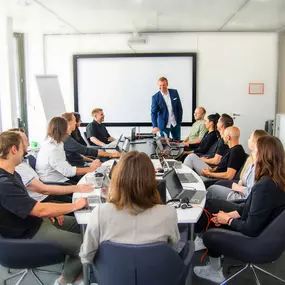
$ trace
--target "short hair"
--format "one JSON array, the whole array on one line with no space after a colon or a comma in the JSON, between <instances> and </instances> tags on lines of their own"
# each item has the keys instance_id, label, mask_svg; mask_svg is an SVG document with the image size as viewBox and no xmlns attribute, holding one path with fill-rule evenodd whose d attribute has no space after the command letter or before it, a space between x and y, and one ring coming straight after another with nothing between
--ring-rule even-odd
<instances>
[{"instance_id":1,"label":"short hair","mask_svg":"<svg viewBox=\"0 0 285 285\"><path fill-rule=\"evenodd\" d=\"M6 130L9 132L18 132L25 133L25 130L22 128L13 128Z\"/></svg>"},{"instance_id":2,"label":"short hair","mask_svg":"<svg viewBox=\"0 0 285 285\"><path fill-rule=\"evenodd\" d=\"M234 122L232 117L229 115L224 113L224 114L221 115L220 119L222 123L224 128L226 128L232 126L233 126Z\"/></svg>"},{"instance_id":3,"label":"short hair","mask_svg":"<svg viewBox=\"0 0 285 285\"><path fill-rule=\"evenodd\" d=\"M96 108L94 109L93 109L91 113L92 117L96 114L104 110L101 108Z\"/></svg>"},{"instance_id":4,"label":"short hair","mask_svg":"<svg viewBox=\"0 0 285 285\"><path fill-rule=\"evenodd\" d=\"M68 123L66 119L62 117L55 117L51 119L48 125L47 134L47 136L51 137L53 139L58 143L63 142L64 139L67 135Z\"/></svg>"},{"instance_id":5,"label":"short hair","mask_svg":"<svg viewBox=\"0 0 285 285\"><path fill-rule=\"evenodd\" d=\"M165 81L166 81L168 85L168 81L166 77L161 77L157 80L162 82Z\"/></svg>"},{"instance_id":6,"label":"short hair","mask_svg":"<svg viewBox=\"0 0 285 285\"><path fill-rule=\"evenodd\" d=\"M72 119L74 115L74 113L70 112L65 112L67 113L63 113L61 116L67 120L68 122L72 121Z\"/></svg>"},{"instance_id":7,"label":"short hair","mask_svg":"<svg viewBox=\"0 0 285 285\"><path fill-rule=\"evenodd\" d=\"M201 110L204 116L206 113L206 109L203 107L196 107L200 109L201 109Z\"/></svg>"},{"instance_id":8,"label":"short hair","mask_svg":"<svg viewBox=\"0 0 285 285\"><path fill-rule=\"evenodd\" d=\"M114 203L117 209L120 210L124 208L130 210L131 213L135 215L158 204L162 204L157 188L157 183L155 179L155 174L153 165L149 157L144 153L136 151L131 151L121 158L112 175L111 186L112 191L109 198L109 202Z\"/></svg>"},{"instance_id":9,"label":"short hair","mask_svg":"<svg viewBox=\"0 0 285 285\"><path fill-rule=\"evenodd\" d=\"M0 134L0 159L7 159L7 157L10 151L13 146L16 146L16 148L18 151L21 143L22 143L22 139L20 135L20 134L14 131L5 131Z\"/></svg>"}]
</instances>

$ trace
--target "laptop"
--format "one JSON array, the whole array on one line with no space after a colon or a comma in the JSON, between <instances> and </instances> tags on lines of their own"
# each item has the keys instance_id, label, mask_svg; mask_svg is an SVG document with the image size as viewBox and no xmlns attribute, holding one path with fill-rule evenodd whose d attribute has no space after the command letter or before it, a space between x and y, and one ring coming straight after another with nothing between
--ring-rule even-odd
<instances>
[{"instance_id":1,"label":"laptop","mask_svg":"<svg viewBox=\"0 0 285 285\"><path fill-rule=\"evenodd\" d=\"M104 144L102 147L102 148L107 149L117 149L120 141L123 135L122 133L119 138L119 139L116 140L108 144Z\"/></svg>"},{"instance_id":2,"label":"laptop","mask_svg":"<svg viewBox=\"0 0 285 285\"><path fill-rule=\"evenodd\" d=\"M170 147L170 151L166 150L167 154L171 156L178 156L180 152L180 150L178 149L172 149L172 147ZM164 148L161 141L161 138L156 138L156 140L157 148L158 148L160 152L164 150Z\"/></svg>"},{"instance_id":3,"label":"laptop","mask_svg":"<svg viewBox=\"0 0 285 285\"><path fill-rule=\"evenodd\" d=\"M200 204L205 197L206 195L206 191L199 190L193 189L183 189L183 187L176 173L174 168L173 168L164 174L162 178L167 181L166 182L166 186L170 195L171 199L178 199L189 198L190 202L191 203L196 204Z\"/></svg>"},{"instance_id":4,"label":"laptop","mask_svg":"<svg viewBox=\"0 0 285 285\"><path fill-rule=\"evenodd\" d=\"M170 144L169 139L166 133L164 132L163 132L165 140L166 140L166 144L171 148L183 148L186 146L182 143L178 143L172 142Z\"/></svg>"}]
</instances>

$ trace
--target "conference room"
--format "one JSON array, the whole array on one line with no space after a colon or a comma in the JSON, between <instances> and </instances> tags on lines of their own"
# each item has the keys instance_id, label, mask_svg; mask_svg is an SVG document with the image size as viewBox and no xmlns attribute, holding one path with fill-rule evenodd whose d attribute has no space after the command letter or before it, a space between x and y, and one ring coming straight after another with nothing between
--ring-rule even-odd
<instances>
[{"instance_id":1,"label":"conference room","mask_svg":"<svg viewBox=\"0 0 285 285\"><path fill-rule=\"evenodd\" d=\"M285 229L281 221L284 215L283 172L285 135L285 4L283 0L200 0L158 1L136 0L130 1L0 0L0 49L2 57L0 68L0 263L0 281L4 284L85 284L243 284L277 284L285 282L283 266L285 243L282 239Z\"/></svg>"}]
</instances>

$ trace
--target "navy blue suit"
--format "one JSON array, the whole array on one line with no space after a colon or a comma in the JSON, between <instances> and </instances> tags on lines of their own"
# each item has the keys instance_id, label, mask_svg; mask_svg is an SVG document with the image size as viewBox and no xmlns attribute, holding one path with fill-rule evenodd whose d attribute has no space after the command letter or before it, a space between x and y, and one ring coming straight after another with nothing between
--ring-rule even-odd
<instances>
[{"instance_id":1,"label":"navy blue suit","mask_svg":"<svg viewBox=\"0 0 285 285\"><path fill-rule=\"evenodd\" d=\"M168 121L169 115L166 103L160 91L152 96L151 115L152 122L153 128L158 127L161 132L166 132L169 136L169 131L171 132L174 140L180 140L180 128L182 120L183 111L179 95L176 89L168 89L169 94L171 101L173 111L177 125L176 127L166 128Z\"/></svg>"}]
</instances>

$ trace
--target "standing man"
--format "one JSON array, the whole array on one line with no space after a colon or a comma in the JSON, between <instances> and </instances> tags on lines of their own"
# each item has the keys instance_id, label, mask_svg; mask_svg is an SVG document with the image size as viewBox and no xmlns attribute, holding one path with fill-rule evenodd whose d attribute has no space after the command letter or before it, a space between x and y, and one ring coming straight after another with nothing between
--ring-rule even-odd
<instances>
[{"instance_id":1,"label":"standing man","mask_svg":"<svg viewBox=\"0 0 285 285\"><path fill-rule=\"evenodd\" d=\"M111 142L115 140L108 132L104 124L103 123L105 117L103 111L103 109L99 108L95 108L92 112L93 122L89 123L86 128L86 132L87 138L89 142L91 145L102 146Z\"/></svg>"},{"instance_id":2,"label":"standing man","mask_svg":"<svg viewBox=\"0 0 285 285\"><path fill-rule=\"evenodd\" d=\"M151 116L153 129L152 132L156 133L160 131L162 136L164 131L168 136L171 131L171 133L173 140L180 140L181 136L181 126L183 111L179 95L176 89L168 89L168 81L165 77L161 77L158 81L158 86L160 91L153 95L152 97Z\"/></svg>"}]
</instances>

